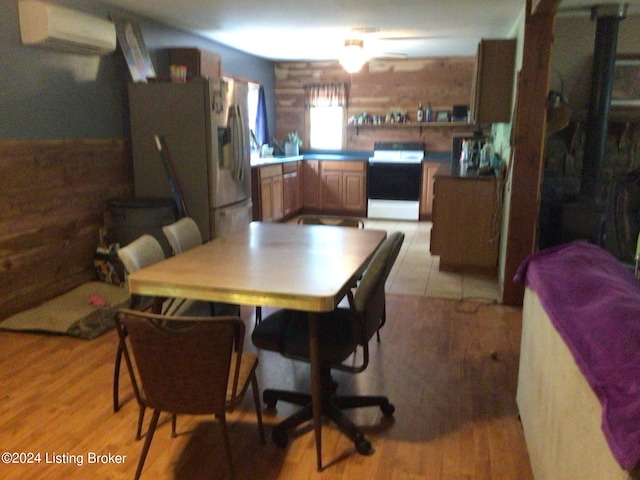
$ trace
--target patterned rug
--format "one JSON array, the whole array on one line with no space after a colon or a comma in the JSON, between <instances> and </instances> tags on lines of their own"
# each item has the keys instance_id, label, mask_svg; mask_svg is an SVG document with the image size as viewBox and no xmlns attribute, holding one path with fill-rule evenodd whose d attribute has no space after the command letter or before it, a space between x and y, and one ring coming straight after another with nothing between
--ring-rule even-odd
<instances>
[{"instance_id":1,"label":"patterned rug","mask_svg":"<svg viewBox=\"0 0 640 480\"><path fill-rule=\"evenodd\" d=\"M128 305L129 295L127 290L104 282L88 282L66 293L35 307L16 314L0 323L0 329L5 330L38 333L45 333L71 336L83 339L94 339L115 327L113 317L117 309Z\"/></svg>"}]
</instances>

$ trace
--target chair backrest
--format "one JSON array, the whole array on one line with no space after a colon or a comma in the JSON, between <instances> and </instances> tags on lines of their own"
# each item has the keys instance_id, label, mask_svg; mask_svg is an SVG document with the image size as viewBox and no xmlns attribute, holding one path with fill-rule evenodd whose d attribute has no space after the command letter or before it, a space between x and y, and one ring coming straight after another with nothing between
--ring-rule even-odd
<instances>
[{"instance_id":1,"label":"chair backrest","mask_svg":"<svg viewBox=\"0 0 640 480\"><path fill-rule=\"evenodd\" d=\"M170 245L175 255L178 254L203 243L203 239L198 226L194 220L190 217L184 217L179 220L169 225L162 227L162 230Z\"/></svg>"},{"instance_id":2,"label":"chair backrest","mask_svg":"<svg viewBox=\"0 0 640 480\"><path fill-rule=\"evenodd\" d=\"M303 215L298 218L297 223L299 224L314 225L324 225L348 227L364 228L364 223L362 219L355 217L325 216L323 215Z\"/></svg>"},{"instance_id":3,"label":"chair backrest","mask_svg":"<svg viewBox=\"0 0 640 480\"><path fill-rule=\"evenodd\" d=\"M147 407L179 414L224 414L230 370L234 348L237 356L233 377L233 397L236 392L244 334L244 323L237 317L171 317L129 310L121 310L118 316L126 329L144 393L144 401Z\"/></svg>"},{"instance_id":4,"label":"chair backrest","mask_svg":"<svg viewBox=\"0 0 640 480\"><path fill-rule=\"evenodd\" d=\"M356 290L353 303L355 310L360 312L364 319L365 336L367 341L373 336L380 326L385 314L385 283L401 248L404 238L404 232L394 232L388 236L376 251L368 265Z\"/></svg>"},{"instance_id":5,"label":"chair backrest","mask_svg":"<svg viewBox=\"0 0 640 480\"><path fill-rule=\"evenodd\" d=\"M149 234L145 234L118 250L118 256L128 273L132 273L140 269L165 259L165 255L161 245L156 238Z\"/></svg>"}]
</instances>

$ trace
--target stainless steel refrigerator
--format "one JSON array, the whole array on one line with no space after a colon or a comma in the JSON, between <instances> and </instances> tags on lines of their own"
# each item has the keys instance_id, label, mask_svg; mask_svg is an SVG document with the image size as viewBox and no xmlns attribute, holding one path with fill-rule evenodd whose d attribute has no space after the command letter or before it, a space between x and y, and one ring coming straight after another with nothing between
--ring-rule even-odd
<instances>
[{"instance_id":1,"label":"stainless steel refrigerator","mask_svg":"<svg viewBox=\"0 0 640 480\"><path fill-rule=\"evenodd\" d=\"M155 136L160 135L164 138L168 155L174 167L175 179L182 192L187 214L195 219L206 241L236 230L249 223L252 217L250 166L250 150L247 101L248 87L247 83L226 79L200 79L184 83L135 83L129 85L129 97L135 193L137 197L172 197L172 192L165 168L162 163Z\"/></svg>"}]
</instances>

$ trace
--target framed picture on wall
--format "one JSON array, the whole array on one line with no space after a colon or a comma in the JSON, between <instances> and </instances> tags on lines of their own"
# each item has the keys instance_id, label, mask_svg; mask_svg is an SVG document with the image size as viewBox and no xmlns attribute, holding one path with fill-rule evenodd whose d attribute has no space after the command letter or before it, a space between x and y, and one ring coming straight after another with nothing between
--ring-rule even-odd
<instances>
[{"instance_id":1,"label":"framed picture on wall","mask_svg":"<svg viewBox=\"0 0 640 480\"><path fill-rule=\"evenodd\" d=\"M640 55L618 55L615 60L613 86L612 85L611 105L621 107L640 107Z\"/></svg>"},{"instance_id":2,"label":"framed picture on wall","mask_svg":"<svg viewBox=\"0 0 640 480\"><path fill-rule=\"evenodd\" d=\"M450 112L448 111L437 111L435 117L435 121L438 122L449 122L450 120Z\"/></svg>"},{"instance_id":3,"label":"framed picture on wall","mask_svg":"<svg viewBox=\"0 0 640 480\"><path fill-rule=\"evenodd\" d=\"M133 81L146 83L148 78L154 78L156 74L144 41L139 25L137 21L120 15L111 14L111 18L116 27L117 38L128 65Z\"/></svg>"}]
</instances>

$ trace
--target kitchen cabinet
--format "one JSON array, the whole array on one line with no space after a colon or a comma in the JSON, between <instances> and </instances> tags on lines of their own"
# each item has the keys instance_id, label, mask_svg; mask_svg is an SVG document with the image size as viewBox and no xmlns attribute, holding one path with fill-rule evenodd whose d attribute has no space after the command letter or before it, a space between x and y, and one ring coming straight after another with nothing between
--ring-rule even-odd
<instances>
[{"instance_id":1,"label":"kitchen cabinet","mask_svg":"<svg viewBox=\"0 0 640 480\"><path fill-rule=\"evenodd\" d=\"M284 184L282 164L276 164L252 168L253 219L260 221L278 221L283 219L284 215Z\"/></svg>"},{"instance_id":2,"label":"kitchen cabinet","mask_svg":"<svg viewBox=\"0 0 640 480\"><path fill-rule=\"evenodd\" d=\"M303 183L303 201L302 201L304 210L311 212L319 212L320 206L320 161L316 160L306 160L303 162Z\"/></svg>"},{"instance_id":3,"label":"kitchen cabinet","mask_svg":"<svg viewBox=\"0 0 640 480\"><path fill-rule=\"evenodd\" d=\"M185 48L170 48L169 53L170 65L183 65L187 67L187 80L197 77L221 78L222 74L221 69L221 56L215 52L194 48L189 47Z\"/></svg>"},{"instance_id":4,"label":"kitchen cabinet","mask_svg":"<svg viewBox=\"0 0 640 480\"><path fill-rule=\"evenodd\" d=\"M506 123L511 122L512 99L515 64L516 39L490 39L479 42L476 63L476 71L472 90L473 94L471 113L472 122L477 124Z\"/></svg>"},{"instance_id":5,"label":"kitchen cabinet","mask_svg":"<svg viewBox=\"0 0 640 480\"><path fill-rule=\"evenodd\" d=\"M431 220L432 216L434 192L434 182L435 176L442 163L438 162L422 162L422 178L419 213L420 217L420 220Z\"/></svg>"},{"instance_id":6,"label":"kitchen cabinet","mask_svg":"<svg viewBox=\"0 0 640 480\"><path fill-rule=\"evenodd\" d=\"M292 161L261 166L252 168L253 219L261 221L278 221L289 218L303 210L308 213L335 214L359 216L366 216L366 161L333 161L305 160L303 161Z\"/></svg>"},{"instance_id":7,"label":"kitchen cabinet","mask_svg":"<svg viewBox=\"0 0 640 480\"><path fill-rule=\"evenodd\" d=\"M323 214L350 214L364 217L366 213L366 161L322 161L320 168L321 176L320 191L320 209Z\"/></svg>"},{"instance_id":8,"label":"kitchen cabinet","mask_svg":"<svg viewBox=\"0 0 640 480\"><path fill-rule=\"evenodd\" d=\"M497 275L497 265L499 242L499 216L496 188L501 188L494 176L473 176L463 177L450 175L448 165L443 165L435 175L430 250L433 255L440 256L440 271L467 272Z\"/></svg>"},{"instance_id":9,"label":"kitchen cabinet","mask_svg":"<svg viewBox=\"0 0 640 480\"><path fill-rule=\"evenodd\" d=\"M293 215L297 213L302 209L301 194L301 188L300 161L283 163L282 167L283 179L283 214L285 218Z\"/></svg>"}]
</instances>

